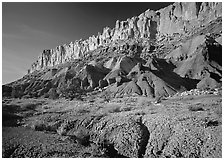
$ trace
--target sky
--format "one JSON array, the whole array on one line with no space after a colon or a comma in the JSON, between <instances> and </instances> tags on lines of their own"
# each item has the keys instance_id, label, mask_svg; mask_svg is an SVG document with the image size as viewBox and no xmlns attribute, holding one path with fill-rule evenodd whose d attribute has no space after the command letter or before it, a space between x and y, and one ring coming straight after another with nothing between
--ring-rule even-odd
<instances>
[{"instance_id":1,"label":"sky","mask_svg":"<svg viewBox=\"0 0 224 160\"><path fill-rule=\"evenodd\" d=\"M102 32L103 28L107 26L113 28L115 25L116 20L125 20L130 17L137 16L148 9L157 10L167 6L172 3L144 2L106 2L55 2L3 2L2 5L2 83L5 84L16 80L23 77L27 72L33 62L36 61L40 53L45 49L54 49L56 46L66 44L79 39L86 39L93 35L97 35L98 32Z\"/></svg>"}]
</instances>

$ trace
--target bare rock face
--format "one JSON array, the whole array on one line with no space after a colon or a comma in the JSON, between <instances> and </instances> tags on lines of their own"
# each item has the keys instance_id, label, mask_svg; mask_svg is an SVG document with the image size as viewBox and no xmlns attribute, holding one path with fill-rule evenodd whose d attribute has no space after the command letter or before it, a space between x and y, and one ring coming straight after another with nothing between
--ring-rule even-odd
<instances>
[{"instance_id":1,"label":"bare rock face","mask_svg":"<svg viewBox=\"0 0 224 160\"><path fill-rule=\"evenodd\" d=\"M131 69L139 62L135 59L127 56L122 56L124 57L119 57L116 62L116 64L115 62L112 69L104 78L104 80L108 80L107 81L111 80L115 80L117 76L123 76L131 71ZM113 64L109 64L114 62L114 58L110 60L109 60L106 64L110 66Z\"/></svg>"},{"instance_id":2,"label":"bare rock face","mask_svg":"<svg viewBox=\"0 0 224 160\"><path fill-rule=\"evenodd\" d=\"M201 3L195 2L193 3L184 2L180 3L176 3L158 11L157 13L160 13L160 19L159 32L163 34L184 33L188 31L193 28L206 24L212 20L213 20L218 17L221 16L221 3L211 3L205 2ZM210 16L205 16L208 15Z\"/></svg>"},{"instance_id":3,"label":"bare rock face","mask_svg":"<svg viewBox=\"0 0 224 160\"><path fill-rule=\"evenodd\" d=\"M11 89L14 88L19 88L20 96L35 97L48 97L50 88L55 88L60 96L70 97L76 95L76 92L82 93L96 90L100 88L109 92L113 92L112 96L121 96L133 94L137 94L147 96L152 98L172 96L176 93L197 88L215 88L221 85L222 77L222 43L222 30L221 3L206 3L175 3L158 11L148 10L138 16L130 18L125 21L116 21L115 28L112 29L108 27L104 28L102 33L84 40L80 40L59 46L54 49L48 49L44 50L29 70L29 73L19 80L7 85L12 88L4 87L4 95L10 96Z\"/></svg>"},{"instance_id":4,"label":"bare rock face","mask_svg":"<svg viewBox=\"0 0 224 160\"><path fill-rule=\"evenodd\" d=\"M174 4L159 10L158 11L148 10L138 16L130 18L125 21L116 20L115 28L111 29L108 27L104 28L101 34L100 33L96 36L92 36L85 40L80 40L59 46L54 49L45 50L41 53L36 62L34 62L29 70L29 73L46 68L46 67L53 66L86 56L89 51L93 51L101 46L109 46L109 44L112 44L119 40L136 39L143 38L141 39L146 39L150 38L152 40L164 35L171 35L175 33L182 34L186 33L192 29L208 23L213 20L222 15L221 3L213 2L182 2L178 3L174 3Z\"/></svg>"},{"instance_id":5,"label":"bare rock face","mask_svg":"<svg viewBox=\"0 0 224 160\"><path fill-rule=\"evenodd\" d=\"M210 77L205 77L207 78L203 78L197 85L197 88L200 89L215 88L217 88L221 86L216 80Z\"/></svg>"},{"instance_id":6,"label":"bare rock face","mask_svg":"<svg viewBox=\"0 0 224 160\"><path fill-rule=\"evenodd\" d=\"M178 62L177 69L176 67L175 72L179 75L183 77L188 77L194 79L201 79L205 77L210 76L210 72L216 75L218 81L221 77L221 72L218 70L221 70L221 53L222 46L213 39L210 37L203 35L199 35L194 38L189 40L182 44L165 57L174 61L174 63Z\"/></svg>"}]
</instances>

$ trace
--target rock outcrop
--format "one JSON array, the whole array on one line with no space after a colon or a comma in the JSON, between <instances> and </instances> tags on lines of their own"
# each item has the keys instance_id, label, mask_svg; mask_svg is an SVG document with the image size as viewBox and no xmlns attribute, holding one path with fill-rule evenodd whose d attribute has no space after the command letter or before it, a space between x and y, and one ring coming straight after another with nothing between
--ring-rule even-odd
<instances>
[{"instance_id":1,"label":"rock outcrop","mask_svg":"<svg viewBox=\"0 0 224 160\"><path fill-rule=\"evenodd\" d=\"M221 2L179 2L159 10L158 11L148 10L138 16L130 18L125 21L116 20L115 28L111 29L108 27L104 28L102 33L96 36L92 36L85 40L78 40L69 44L58 46L54 49L45 50L41 53L36 62L34 62L28 72L29 73L46 68L47 67L53 66L86 56L92 51L102 46L111 46L115 45L117 41L121 40L134 39L150 39L152 40L158 37L170 35L175 34L184 34L193 29L197 27L201 27L205 25L218 17L222 16L222 6Z\"/></svg>"},{"instance_id":2,"label":"rock outcrop","mask_svg":"<svg viewBox=\"0 0 224 160\"><path fill-rule=\"evenodd\" d=\"M78 41L49 50L44 50L37 61L33 64L29 74L16 81L2 86L2 92L3 98L2 102L3 142L3 157L86 157L97 158L101 157L112 158L191 158L217 158L222 157L222 49L222 28L221 3L175 3L165 8L155 11L148 10L139 16L123 21L117 21L114 29L105 28L102 33L85 40Z\"/></svg>"},{"instance_id":3,"label":"rock outcrop","mask_svg":"<svg viewBox=\"0 0 224 160\"><path fill-rule=\"evenodd\" d=\"M176 73L182 77L185 77L193 79L202 79L202 78L210 76L210 73L215 74L217 78L215 79L218 80L221 78L221 72L222 46L213 39L204 35L200 35L193 38L189 40L182 44L165 57L170 60L173 61L175 65L176 63L177 68L175 70Z\"/></svg>"},{"instance_id":4,"label":"rock outcrop","mask_svg":"<svg viewBox=\"0 0 224 160\"><path fill-rule=\"evenodd\" d=\"M112 118L105 118L101 119L101 122L94 126L93 129L93 141L95 141L99 143L103 143L103 142L110 145L113 145L114 149L121 155L125 156L126 157L142 157L142 150L148 135L148 132L146 127L142 124L140 119L134 119L131 117L122 117L119 115Z\"/></svg>"},{"instance_id":5,"label":"rock outcrop","mask_svg":"<svg viewBox=\"0 0 224 160\"><path fill-rule=\"evenodd\" d=\"M94 90L105 91L105 95L109 95L113 97L121 97L125 95L137 94L153 98L172 96L177 93L197 88L200 89L213 89L221 86L222 76L222 30L221 3L176 3L157 11L148 10L137 17L133 17L124 21L116 21L115 29L105 28L102 33L97 36L93 36L86 40L80 40L68 45L59 46L55 49L45 50L43 52L30 70L31 73L16 81L3 86L3 95L10 97L16 93L16 97L47 97L51 95L50 89L55 88L60 97L68 97L73 98Z\"/></svg>"}]
</instances>

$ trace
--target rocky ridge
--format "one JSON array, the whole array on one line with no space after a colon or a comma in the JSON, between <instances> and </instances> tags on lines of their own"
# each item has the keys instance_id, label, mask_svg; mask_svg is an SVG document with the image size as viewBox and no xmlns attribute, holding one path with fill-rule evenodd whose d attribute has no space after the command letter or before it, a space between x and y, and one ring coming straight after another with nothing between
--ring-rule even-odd
<instances>
[{"instance_id":1,"label":"rocky ridge","mask_svg":"<svg viewBox=\"0 0 224 160\"><path fill-rule=\"evenodd\" d=\"M31 73L12 83L3 86L3 96L22 97L26 98L33 97L80 97L84 94L94 91L102 91L104 95L110 95L110 97L121 97L127 95L137 94L153 98L165 97L169 97L175 94L194 89L204 90L220 88L222 80L222 17L220 17L220 8L219 3L174 3L174 4L162 9L158 11L152 11L148 10L136 18L132 18L125 21L117 21L112 34L107 33L105 28L102 35L110 35L107 39L108 41L97 43L96 48L81 50L79 56L74 52L74 48L67 50L66 47L60 46L54 50L44 51L38 61L36 69L31 69ZM140 29L138 23L142 17L146 17L150 22L153 21L159 24L155 30L144 29ZM161 12L170 11L169 14L164 14L164 16L176 17L176 21L170 20L165 20L161 21ZM135 31L131 38L127 29L134 29ZM189 27L186 29L186 24L179 21L189 22ZM166 23L167 29L161 29L161 26ZM136 25L132 26L133 19L135 19ZM178 30L175 26L179 28L185 28L184 30ZM74 58L64 58L70 55ZM169 29L170 24L174 30ZM197 10L191 9L198 6ZM202 16L207 13L209 16ZM86 39L85 43L89 45ZM140 34L144 31L144 35ZM74 47L76 45L69 45Z\"/></svg>"},{"instance_id":2,"label":"rocky ridge","mask_svg":"<svg viewBox=\"0 0 224 160\"><path fill-rule=\"evenodd\" d=\"M104 28L103 31L96 36L92 36L85 40L78 40L69 44L58 46L54 49L43 50L43 51L39 56L36 62L34 62L28 72L29 73L46 68L46 67L50 67L76 59L87 56L89 56L90 52L102 46L107 47L113 46L121 40L133 39L137 40L139 39L150 40L159 40L170 35L178 34L182 35L187 33L193 29L203 26L214 20L222 15L222 4L214 2L179 2L175 3L162 9L156 11L148 10L138 16L130 18L125 21L121 21L117 20L114 28L112 29L108 27Z\"/></svg>"}]
</instances>

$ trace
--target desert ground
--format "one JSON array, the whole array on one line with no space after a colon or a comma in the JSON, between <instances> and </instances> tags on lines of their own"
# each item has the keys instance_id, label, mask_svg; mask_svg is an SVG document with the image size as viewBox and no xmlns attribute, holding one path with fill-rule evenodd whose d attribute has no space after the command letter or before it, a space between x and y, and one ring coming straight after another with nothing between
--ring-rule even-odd
<instances>
[{"instance_id":1,"label":"desert ground","mask_svg":"<svg viewBox=\"0 0 224 160\"><path fill-rule=\"evenodd\" d=\"M107 99L99 93L92 95L87 95L82 99L75 99L71 101L64 99L53 100L41 98L43 99L3 99L3 120L2 137L3 157L36 157L120 157L158 157L165 158L177 157L181 158L198 157L214 157L218 158L222 157L222 98L221 93L217 94L191 95L181 96L179 95L162 99L161 102L155 103L155 101L147 97L135 95L122 98Z\"/></svg>"}]
</instances>

